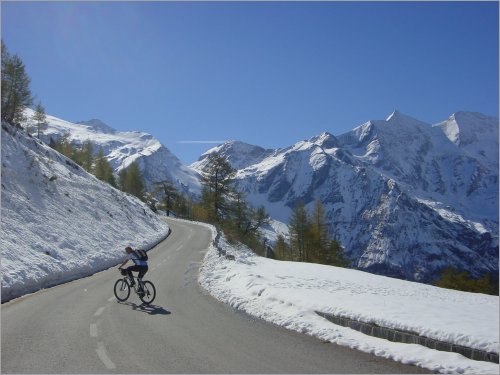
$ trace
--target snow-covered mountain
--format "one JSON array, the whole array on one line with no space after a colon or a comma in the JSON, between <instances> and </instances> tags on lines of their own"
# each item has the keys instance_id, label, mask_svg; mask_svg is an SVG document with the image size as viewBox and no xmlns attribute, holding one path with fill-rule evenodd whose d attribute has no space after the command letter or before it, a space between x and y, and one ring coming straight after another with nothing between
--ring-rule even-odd
<instances>
[{"instance_id":1,"label":"snow-covered mountain","mask_svg":"<svg viewBox=\"0 0 500 375\"><path fill-rule=\"evenodd\" d=\"M190 167L198 171L202 171L206 165L206 157L211 153L216 152L230 162L231 166L236 169L242 169L248 166L258 163L271 154L272 154L273 150L265 149L261 147L252 145L239 141L229 141L213 148L201 155L198 161L190 165Z\"/></svg>"},{"instance_id":2,"label":"snow-covered mountain","mask_svg":"<svg viewBox=\"0 0 500 375\"><path fill-rule=\"evenodd\" d=\"M89 139L92 143L96 154L101 148L112 166L115 173L119 173L122 169L128 167L132 162L137 162L143 174L145 184L148 191L152 190L153 183L167 179L173 182L178 189L190 195L197 195L200 191L199 177L196 172L186 166L173 154L156 139L152 135L142 132L119 132L97 119L84 122L73 123L48 115L47 120L47 127L40 138L49 144L51 138L55 141L64 135L68 134L70 143L80 145ZM31 118L33 113L32 109L26 109L26 117Z\"/></svg>"},{"instance_id":3,"label":"snow-covered mountain","mask_svg":"<svg viewBox=\"0 0 500 375\"><path fill-rule=\"evenodd\" d=\"M79 145L90 138L96 151L101 147L117 173L134 161L138 162L145 178L146 186L150 190L153 182L170 178L180 190L196 196L200 190L199 172L203 169L209 152L218 151L237 171L237 183L254 206L264 205L274 219L286 223L290 218L292 210L299 202L304 202L310 210L317 199L321 200L325 207L330 232L342 242L348 254L360 268L387 275L427 282L433 279L443 267L452 265L478 276L487 271L498 272L498 119L478 113L459 112L433 126L395 110L386 120L369 121L344 134L336 136L326 132L284 149L271 150L237 141L228 142L211 149L190 166L185 166L153 136L140 132L119 132L96 119L75 124L48 115L48 128L43 135L45 142L68 134L71 141Z\"/></svg>"},{"instance_id":4,"label":"snow-covered mountain","mask_svg":"<svg viewBox=\"0 0 500 375\"><path fill-rule=\"evenodd\" d=\"M449 265L466 270L477 276L487 271L498 272L498 119L477 113L461 112L452 115L448 120L433 126L396 111L385 120L370 121L338 137L325 133L287 148L263 152L261 157L255 157L253 150L259 148L246 145L244 149L231 142L218 147L237 170L237 183L254 205L264 205L273 218L288 223L292 209L302 201L310 208L318 198L324 204L330 232L341 241L348 254L361 269L402 278L428 282L435 278L441 269ZM198 168L203 167L203 158L191 167ZM252 153L247 159L244 154L245 148ZM255 160L253 164L240 162L242 160Z\"/></svg>"},{"instance_id":5,"label":"snow-covered mountain","mask_svg":"<svg viewBox=\"0 0 500 375\"><path fill-rule=\"evenodd\" d=\"M148 249L166 237L169 227L142 202L133 196L124 193L99 180L68 159L37 139L6 124L2 124L1 145L1 228L2 302L9 299L66 281L85 276L118 264L124 258L124 247L128 245Z\"/></svg>"}]
</instances>

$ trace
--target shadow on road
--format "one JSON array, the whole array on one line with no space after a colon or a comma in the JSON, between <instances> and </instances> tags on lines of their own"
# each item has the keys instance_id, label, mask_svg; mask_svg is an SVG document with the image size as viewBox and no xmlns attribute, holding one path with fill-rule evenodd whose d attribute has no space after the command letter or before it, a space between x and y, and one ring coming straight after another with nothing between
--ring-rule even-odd
<instances>
[{"instance_id":1,"label":"shadow on road","mask_svg":"<svg viewBox=\"0 0 500 375\"><path fill-rule=\"evenodd\" d=\"M137 311L144 312L150 315L169 315L172 313L160 306L154 305L150 305L142 304L138 305L134 303L128 302L118 302L118 303L132 307L133 310Z\"/></svg>"}]
</instances>

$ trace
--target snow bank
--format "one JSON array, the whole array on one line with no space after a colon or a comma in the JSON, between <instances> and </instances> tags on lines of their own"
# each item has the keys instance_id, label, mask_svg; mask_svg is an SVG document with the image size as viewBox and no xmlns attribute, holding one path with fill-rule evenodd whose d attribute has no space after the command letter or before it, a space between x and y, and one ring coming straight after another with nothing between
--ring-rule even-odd
<instances>
[{"instance_id":1,"label":"snow bank","mask_svg":"<svg viewBox=\"0 0 500 375\"><path fill-rule=\"evenodd\" d=\"M269 322L334 343L386 358L444 373L468 373L473 374L498 373L499 368L496 364L471 360L459 354L434 350L419 345L396 343L366 335L348 328L335 325L314 313L319 311L391 328L412 331L430 338L497 353L499 349L499 297L455 291L376 275L360 271L314 264L277 261L259 257L243 246L235 248L227 243L223 236L218 243L227 253L235 256L236 261L229 261L212 248L207 253L199 277L200 285L218 300Z\"/></svg>"},{"instance_id":2,"label":"snow bank","mask_svg":"<svg viewBox=\"0 0 500 375\"><path fill-rule=\"evenodd\" d=\"M143 203L136 198L115 189L92 176L71 161L34 138L28 137L21 131L16 131L13 135L11 126L2 125L1 233L2 302L18 296L94 273L118 264L123 258L125 245L149 249L167 236L169 227Z\"/></svg>"}]
</instances>

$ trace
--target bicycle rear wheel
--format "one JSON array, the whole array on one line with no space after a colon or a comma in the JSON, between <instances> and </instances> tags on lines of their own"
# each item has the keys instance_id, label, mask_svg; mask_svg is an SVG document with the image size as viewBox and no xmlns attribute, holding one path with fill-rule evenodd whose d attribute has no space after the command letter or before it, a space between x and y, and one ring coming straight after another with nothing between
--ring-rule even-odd
<instances>
[{"instance_id":1,"label":"bicycle rear wheel","mask_svg":"<svg viewBox=\"0 0 500 375\"><path fill-rule=\"evenodd\" d=\"M154 285L152 282L148 281L144 281L143 284L143 288L144 294L139 296L142 302L148 305L152 303L155 298L156 294L156 290Z\"/></svg>"},{"instance_id":2,"label":"bicycle rear wheel","mask_svg":"<svg viewBox=\"0 0 500 375\"><path fill-rule=\"evenodd\" d=\"M127 300L130 294L130 287L128 283L125 279L120 279L118 280L117 280L114 286L114 292L115 296L118 300L118 301L122 302Z\"/></svg>"}]
</instances>

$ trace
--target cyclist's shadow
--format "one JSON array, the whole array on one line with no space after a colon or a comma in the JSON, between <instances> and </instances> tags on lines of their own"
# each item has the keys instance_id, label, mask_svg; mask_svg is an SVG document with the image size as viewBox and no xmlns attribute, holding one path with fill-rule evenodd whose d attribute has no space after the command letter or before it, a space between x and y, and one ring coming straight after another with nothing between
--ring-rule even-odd
<instances>
[{"instance_id":1,"label":"cyclist's shadow","mask_svg":"<svg viewBox=\"0 0 500 375\"><path fill-rule=\"evenodd\" d=\"M118 302L118 303L126 305L131 306L133 310L138 311L144 312L150 315L169 315L172 313L171 312L163 308L163 307L151 304L149 305L143 303L139 305L136 304L131 302Z\"/></svg>"}]
</instances>

